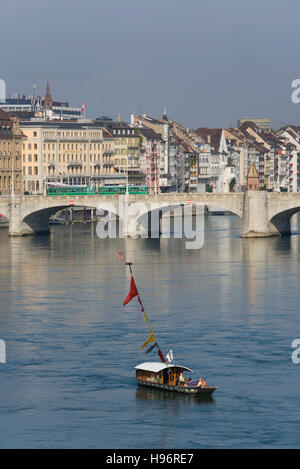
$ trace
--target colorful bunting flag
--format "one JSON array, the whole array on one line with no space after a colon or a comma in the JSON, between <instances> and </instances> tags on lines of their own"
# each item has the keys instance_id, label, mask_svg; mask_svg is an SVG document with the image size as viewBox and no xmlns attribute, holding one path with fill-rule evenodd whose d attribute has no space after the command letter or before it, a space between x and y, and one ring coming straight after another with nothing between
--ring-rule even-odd
<instances>
[{"instance_id":1,"label":"colorful bunting flag","mask_svg":"<svg viewBox=\"0 0 300 469\"><path fill-rule=\"evenodd\" d=\"M160 358L163 363L167 363L165 357L164 357L155 337L152 330L150 322L146 314L134 280L131 267L132 263L126 263L129 267L131 273L131 277L130 290L126 298L123 303L124 306L129 303L134 297L138 296L138 301L140 305L140 311L139 315L144 314L144 321L147 323L150 330L149 332L149 336L145 342L140 349L142 352L149 343L154 342L145 352L147 354L154 350L154 348L158 347L158 354ZM125 256L123 252L118 252L118 255L120 262L125 262ZM171 349L167 355L168 362L170 363L173 359L173 353ZM138 321L139 323L139 318Z\"/></svg>"},{"instance_id":2,"label":"colorful bunting flag","mask_svg":"<svg viewBox=\"0 0 300 469\"><path fill-rule=\"evenodd\" d=\"M125 305L129 303L135 296L138 296L138 290L137 290L133 276L132 275L131 280L130 291L127 296L123 303L123 305Z\"/></svg>"},{"instance_id":3,"label":"colorful bunting flag","mask_svg":"<svg viewBox=\"0 0 300 469\"><path fill-rule=\"evenodd\" d=\"M141 306L141 312L144 312L144 308L141 300L139 294L138 296L138 300Z\"/></svg>"},{"instance_id":4,"label":"colorful bunting flag","mask_svg":"<svg viewBox=\"0 0 300 469\"><path fill-rule=\"evenodd\" d=\"M160 358L163 363L166 363L166 361L160 349L158 350L158 354Z\"/></svg>"},{"instance_id":5,"label":"colorful bunting flag","mask_svg":"<svg viewBox=\"0 0 300 469\"><path fill-rule=\"evenodd\" d=\"M140 349L142 351L148 343L152 342L156 342L156 339L153 333L152 329L150 329L150 334L148 338L145 342Z\"/></svg>"},{"instance_id":6,"label":"colorful bunting flag","mask_svg":"<svg viewBox=\"0 0 300 469\"><path fill-rule=\"evenodd\" d=\"M145 354L148 354L152 352L152 350L156 347L158 347L158 345L156 341L153 345L148 348L145 352Z\"/></svg>"},{"instance_id":7,"label":"colorful bunting flag","mask_svg":"<svg viewBox=\"0 0 300 469\"><path fill-rule=\"evenodd\" d=\"M144 310L144 321L147 322L148 325L151 330L151 326L148 318Z\"/></svg>"},{"instance_id":8,"label":"colorful bunting flag","mask_svg":"<svg viewBox=\"0 0 300 469\"><path fill-rule=\"evenodd\" d=\"M174 357L173 355L173 351L171 350L167 353L166 358L170 364L172 362Z\"/></svg>"}]
</instances>

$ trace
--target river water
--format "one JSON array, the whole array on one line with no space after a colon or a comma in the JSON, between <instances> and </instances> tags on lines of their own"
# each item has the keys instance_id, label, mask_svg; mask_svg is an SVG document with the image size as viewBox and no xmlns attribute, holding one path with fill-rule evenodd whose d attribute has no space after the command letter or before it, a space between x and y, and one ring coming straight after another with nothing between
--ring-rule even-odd
<instances>
[{"instance_id":1,"label":"river water","mask_svg":"<svg viewBox=\"0 0 300 469\"><path fill-rule=\"evenodd\" d=\"M300 234L282 238L245 240L240 238L240 220L234 216L205 217L205 244L200 250L186 250L184 239L98 239L93 225L54 226L49 236L9 238L6 230L0 230L0 338L6 342L6 364L0 364L0 448L294 448L300 445L300 366L292 362L292 340L300 338L299 277ZM135 383L134 366L144 361L158 360L157 354L145 355L138 351L147 337L147 327L140 317L136 298L125 307L121 305L129 290L129 274L117 258L117 251L125 251L128 259L134 262L135 278L154 332L164 353L172 347L176 362L195 369L195 377L205 376L208 384L219 386L212 399L205 400L140 388Z\"/></svg>"}]
</instances>

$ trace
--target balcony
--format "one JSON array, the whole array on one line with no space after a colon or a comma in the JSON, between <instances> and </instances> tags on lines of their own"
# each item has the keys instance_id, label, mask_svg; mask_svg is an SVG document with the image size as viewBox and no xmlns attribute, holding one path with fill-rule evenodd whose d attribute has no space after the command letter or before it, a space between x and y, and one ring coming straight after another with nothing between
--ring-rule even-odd
<instances>
[{"instance_id":1,"label":"balcony","mask_svg":"<svg viewBox=\"0 0 300 469\"><path fill-rule=\"evenodd\" d=\"M95 141L98 143L102 142L102 138L100 137L96 138L87 136L61 136L57 135L59 136L45 136L44 139L45 143L47 141L74 142L87 142L91 140L94 142Z\"/></svg>"},{"instance_id":2,"label":"balcony","mask_svg":"<svg viewBox=\"0 0 300 469\"><path fill-rule=\"evenodd\" d=\"M80 161L72 161L68 163L68 167L82 167L82 162Z\"/></svg>"}]
</instances>

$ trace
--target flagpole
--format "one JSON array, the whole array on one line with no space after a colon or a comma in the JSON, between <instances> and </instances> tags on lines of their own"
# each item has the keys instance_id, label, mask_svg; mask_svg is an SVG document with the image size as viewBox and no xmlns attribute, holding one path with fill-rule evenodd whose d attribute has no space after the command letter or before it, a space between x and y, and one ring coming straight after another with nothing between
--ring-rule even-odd
<instances>
[{"instance_id":1,"label":"flagpole","mask_svg":"<svg viewBox=\"0 0 300 469\"><path fill-rule=\"evenodd\" d=\"M128 265L131 275L133 275L132 268L133 263L131 262L127 262L124 264Z\"/></svg>"}]
</instances>

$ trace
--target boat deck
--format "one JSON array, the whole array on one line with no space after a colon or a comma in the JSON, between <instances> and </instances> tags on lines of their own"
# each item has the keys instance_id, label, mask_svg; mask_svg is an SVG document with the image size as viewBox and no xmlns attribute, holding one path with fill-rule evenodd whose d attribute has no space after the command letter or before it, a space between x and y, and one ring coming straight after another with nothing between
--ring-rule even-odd
<instances>
[{"instance_id":1,"label":"boat deck","mask_svg":"<svg viewBox=\"0 0 300 469\"><path fill-rule=\"evenodd\" d=\"M213 393L217 388L216 386L207 386L203 388L195 386L180 386L150 382L146 382L142 380L137 380L137 381L139 385L158 389L163 390L176 392L188 394L201 395L209 395Z\"/></svg>"}]
</instances>

